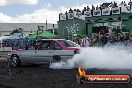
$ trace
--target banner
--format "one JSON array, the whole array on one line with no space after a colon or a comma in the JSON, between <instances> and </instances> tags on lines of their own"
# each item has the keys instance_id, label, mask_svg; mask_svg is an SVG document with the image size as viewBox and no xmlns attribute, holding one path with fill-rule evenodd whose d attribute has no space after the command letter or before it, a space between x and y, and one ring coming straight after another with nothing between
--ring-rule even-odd
<instances>
[{"instance_id":1,"label":"banner","mask_svg":"<svg viewBox=\"0 0 132 88\"><path fill-rule=\"evenodd\" d=\"M60 14L60 20L66 20L66 14Z\"/></svg>"},{"instance_id":2,"label":"banner","mask_svg":"<svg viewBox=\"0 0 132 88\"><path fill-rule=\"evenodd\" d=\"M130 13L131 8L129 7L131 6L122 6L121 8L121 12L124 13Z\"/></svg>"},{"instance_id":3,"label":"banner","mask_svg":"<svg viewBox=\"0 0 132 88\"><path fill-rule=\"evenodd\" d=\"M106 26L120 26L121 24L121 22L111 22L107 23L95 23L94 25L95 27Z\"/></svg>"},{"instance_id":4,"label":"banner","mask_svg":"<svg viewBox=\"0 0 132 88\"><path fill-rule=\"evenodd\" d=\"M116 8L112 8L112 14L120 14L121 13L121 9L120 8L122 7L114 7Z\"/></svg>"},{"instance_id":5,"label":"banner","mask_svg":"<svg viewBox=\"0 0 132 88\"><path fill-rule=\"evenodd\" d=\"M79 19L81 19L85 21L85 15L81 15Z\"/></svg>"},{"instance_id":6,"label":"banner","mask_svg":"<svg viewBox=\"0 0 132 88\"><path fill-rule=\"evenodd\" d=\"M92 17L91 13L91 9L90 11L84 11L84 16L87 17Z\"/></svg>"},{"instance_id":7,"label":"banner","mask_svg":"<svg viewBox=\"0 0 132 88\"><path fill-rule=\"evenodd\" d=\"M110 15L110 8L104 8L106 9L102 9L102 15Z\"/></svg>"},{"instance_id":8,"label":"banner","mask_svg":"<svg viewBox=\"0 0 132 88\"><path fill-rule=\"evenodd\" d=\"M101 10L94 10L93 12L93 16L101 16Z\"/></svg>"},{"instance_id":9,"label":"banner","mask_svg":"<svg viewBox=\"0 0 132 88\"><path fill-rule=\"evenodd\" d=\"M69 13L67 14L68 18L69 19L73 19L74 17L74 13Z\"/></svg>"},{"instance_id":10,"label":"banner","mask_svg":"<svg viewBox=\"0 0 132 88\"><path fill-rule=\"evenodd\" d=\"M81 18L82 14L82 12L80 12L74 11L73 14L74 12L74 17L77 18Z\"/></svg>"}]
</instances>

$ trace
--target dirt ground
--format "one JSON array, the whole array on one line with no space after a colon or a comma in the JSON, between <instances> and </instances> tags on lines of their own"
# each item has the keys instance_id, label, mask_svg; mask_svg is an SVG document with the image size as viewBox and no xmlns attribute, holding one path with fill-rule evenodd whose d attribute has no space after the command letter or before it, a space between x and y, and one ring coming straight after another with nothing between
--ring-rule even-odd
<instances>
[{"instance_id":1,"label":"dirt ground","mask_svg":"<svg viewBox=\"0 0 132 88\"><path fill-rule=\"evenodd\" d=\"M46 65L40 66L34 65L18 67L19 68L11 67L10 66L11 74L10 74L6 71L9 70L7 65L6 63L8 62L4 61L1 61L0 64L0 88L132 88L132 83L128 84L89 84L79 85L76 80L76 75L77 69L56 69L58 70L48 68ZM88 72L86 73L91 74L109 74L124 73L131 74L132 72L131 70L124 70L126 71L120 70L112 70L94 69L90 69L86 71Z\"/></svg>"}]
</instances>

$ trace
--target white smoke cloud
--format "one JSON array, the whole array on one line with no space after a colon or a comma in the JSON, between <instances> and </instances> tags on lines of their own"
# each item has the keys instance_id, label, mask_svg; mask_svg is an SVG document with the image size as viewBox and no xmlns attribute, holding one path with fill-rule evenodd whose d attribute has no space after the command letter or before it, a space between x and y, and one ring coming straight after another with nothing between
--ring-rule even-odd
<instances>
[{"instance_id":1,"label":"white smoke cloud","mask_svg":"<svg viewBox=\"0 0 132 88\"><path fill-rule=\"evenodd\" d=\"M38 0L0 0L0 6L3 6L15 4L30 4L34 5L38 3Z\"/></svg>"},{"instance_id":2,"label":"white smoke cloud","mask_svg":"<svg viewBox=\"0 0 132 88\"><path fill-rule=\"evenodd\" d=\"M131 65L132 59L131 60L132 56L132 52L131 54L132 51L130 50L128 50L124 48L121 48L117 47L119 48L111 47L101 48L101 47L99 48L95 47L89 48L91 47L83 49L82 49L81 53L77 55L76 55L66 63L63 62L59 63L55 63L51 65L51 68L58 69L62 68L69 69L77 67L81 65L82 66L85 68L94 68L109 69L128 69L132 68L132 63Z\"/></svg>"}]
</instances>

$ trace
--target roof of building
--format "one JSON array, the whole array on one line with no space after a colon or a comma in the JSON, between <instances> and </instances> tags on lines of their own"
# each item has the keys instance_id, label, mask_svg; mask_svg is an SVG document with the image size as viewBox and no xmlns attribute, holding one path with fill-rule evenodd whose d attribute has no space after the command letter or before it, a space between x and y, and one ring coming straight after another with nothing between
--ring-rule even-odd
<instances>
[{"instance_id":1,"label":"roof of building","mask_svg":"<svg viewBox=\"0 0 132 88\"><path fill-rule=\"evenodd\" d=\"M44 29L46 29L46 23L0 23L0 31L12 31L16 29L22 28L24 32L25 31L37 31L38 30L38 26L44 26ZM47 29L53 29L53 24L47 23ZM54 28L58 28L58 25L56 24L54 24Z\"/></svg>"}]
</instances>

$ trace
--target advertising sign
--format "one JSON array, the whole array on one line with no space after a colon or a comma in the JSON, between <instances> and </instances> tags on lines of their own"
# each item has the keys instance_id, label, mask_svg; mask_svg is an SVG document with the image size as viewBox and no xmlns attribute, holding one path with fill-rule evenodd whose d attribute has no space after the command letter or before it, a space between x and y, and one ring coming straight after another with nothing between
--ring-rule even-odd
<instances>
[{"instance_id":1,"label":"advertising sign","mask_svg":"<svg viewBox=\"0 0 132 88\"><path fill-rule=\"evenodd\" d=\"M91 14L91 10L89 11L84 11L84 16L87 17L91 17L92 15Z\"/></svg>"},{"instance_id":2,"label":"advertising sign","mask_svg":"<svg viewBox=\"0 0 132 88\"><path fill-rule=\"evenodd\" d=\"M101 10L94 10L93 12L93 16L101 16Z\"/></svg>"},{"instance_id":3,"label":"advertising sign","mask_svg":"<svg viewBox=\"0 0 132 88\"><path fill-rule=\"evenodd\" d=\"M110 8L104 8L106 9L102 9L102 15L110 15Z\"/></svg>"},{"instance_id":4,"label":"advertising sign","mask_svg":"<svg viewBox=\"0 0 132 88\"><path fill-rule=\"evenodd\" d=\"M114 7L116 8L112 8L112 14L120 14L121 13L121 9L120 8L122 7Z\"/></svg>"},{"instance_id":5,"label":"advertising sign","mask_svg":"<svg viewBox=\"0 0 132 88\"><path fill-rule=\"evenodd\" d=\"M60 14L60 20L66 20L66 14Z\"/></svg>"}]
</instances>

